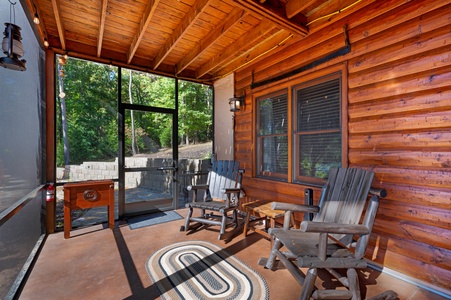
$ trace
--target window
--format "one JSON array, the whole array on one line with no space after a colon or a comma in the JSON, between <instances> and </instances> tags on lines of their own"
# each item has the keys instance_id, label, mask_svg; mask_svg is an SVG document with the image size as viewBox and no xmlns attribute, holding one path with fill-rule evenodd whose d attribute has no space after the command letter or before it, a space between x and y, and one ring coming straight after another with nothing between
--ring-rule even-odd
<instances>
[{"instance_id":1,"label":"window","mask_svg":"<svg viewBox=\"0 0 451 300\"><path fill-rule=\"evenodd\" d=\"M330 167L339 167L346 164L346 153L344 153L343 128L347 121L342 119L343 77L344 70L340 68L340 72L330 72L315 76L311 75L302 81L298 80L288 83L286 87L276 92L267 93L256 97L256 163L257 167L256 176L276 180L313 184L319 184L328 177Z\"/></svg>"},{"instance_id":2,"label":"window","mask_svg":"<svg viewBox=\"0 0 451 300\"><path fill-rule=\"evenodd\" d=\"M257 156L258 176L267 177L286 181L288 176L288 132L287 128L288 122L287 115L288 99L286 89L257 99L258 112L257 139L258 147Z\"/></svg>"},{"instance_id":3,"label":"window","mask_svg":"<svg viewBox=\"0 0 451 300\"><path fill-rule=\"evenodd\" d=\"M342 151L340 110L341 88L341 83L339 74L334 76L325 78L312 83L304 84L294 87L295 106L296 110L294 132L294 139L295 148L294 152L295 158L295 176L294 180L298 182L309 181L310 178L326 178L331 167L337 167L341 166Z\"/></svg>"}]
</instances>

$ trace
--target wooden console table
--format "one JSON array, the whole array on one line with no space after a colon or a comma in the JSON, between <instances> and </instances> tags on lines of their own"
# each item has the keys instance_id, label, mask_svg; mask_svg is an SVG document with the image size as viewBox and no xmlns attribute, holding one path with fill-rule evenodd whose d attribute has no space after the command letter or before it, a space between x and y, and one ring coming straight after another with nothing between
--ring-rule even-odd
<instances>
[{"instance_id":1,"label":"wooden console table","mask_svg":"<svg viewBox=\"0 0 451 300\"><path fill-rule=\"evenodd\" d=\"M72 210L76 210L103 206L107 206L109 228L114 228L114 182L111 180L100 180L98 181L90 181L64 184L64 238L69 238L72 225L71 214Z\"/></svg>"}]
</instances>

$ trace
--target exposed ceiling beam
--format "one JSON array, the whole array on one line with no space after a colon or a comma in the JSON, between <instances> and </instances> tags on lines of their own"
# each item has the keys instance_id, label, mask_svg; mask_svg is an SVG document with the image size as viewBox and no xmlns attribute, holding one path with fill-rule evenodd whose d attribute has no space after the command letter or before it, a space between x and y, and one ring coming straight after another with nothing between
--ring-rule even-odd
<instances>
[{"instance_id":1,"label":"exposed ceiling beam","mask_svg":"<svg viewBox=\"0 0 451 300\"><path fill-rule=\"evenodd\" d=\"M149 24L151 19L153 16L160 1L161 0L150 0L147 5L146 9L141 20L137 31L131 43L129 51L127 55L127 63L130 64L140 43Z\"/></svg>"},{"instance_id":2,"label":"exposed ceiling beam","mask_svg":"<svg viewBox=\"0 0 451 300\"><path fill-rule=\"evenodd\" d=\"M263 21L250 32L244 35L227 48L226 50L206 63L202 66L196 71L196 78L200 78L219 65L225 62L234 56L237 57L243 52L243 45L247 45L252 44L263 36L269 32L274 28L274 24L270 22Z\"/></svg>"},{"instance_id":3,"label":"exposed ceiling beam","mask_svg":"<svg viewBox=\"0 0 451 300\"><path fill-rule=\"evenodd\" d=\"M244 9L254 13L258 16L261 16L267 19L281 27L296 35L306 36L308 33L308 28L300 23L294 21L287 18L284 11L283 15L265 7L263 2L262 4L255 2L252 0L234 0L235 4L239 5Z\"/></svg>"},{"instance_id":4,"label":"exposed ceiling beam","mask_svg":"<svg viewBox=\"0 0 451 300\"><path fill-rule=\"evenodd\" d=\"M201 41L194 49L177 64L177 74L179 74L201 55L201 54L213 44L223 35L231 28L243 19L246 14L246 12L239 8L234 8L227 18L225 19L219 24L204 38Z\"/></svg>"},{"instance_id":5,"label":"exposed ceiling beam","mask_svg":"<svg viewBox=\"0 0 451 300\"><path fill-rule=\"evenodd\" d=\"M99 32L97 44L97 57L100 57L102 48L103 38L105 26L106 13L107 9L108 0L102 0L100 15L99 26Z\"/></svg>"},{"instance_id":6,"label":"exposed ceiling beam","mask_svg":"<svg viewBox=\"0 0 451 300\"><path fill-rule=\"evenodd\" d=\"M66 43L65 32L61 18L61 13L59 4L58 0L51 0L54 14L57 27L60 41L62 50L66 50Z\"/></svg>"},{"instance_id":7,"label":"exposed ceiling beam","mask_svg":"<svg viewBox=\"0 0 451 300\"><path fill-rule=\"evenodd\" d=\"M212 0L197 0L191 8L176 28L175 28L173 33L156 55L154 59L154 64L153 69L156 69L163 61L176 45L183 37L186 31L192 26L193 26L201 14L209 5Z\"/></svg>"},{"instance_id":8,"label":"exposed ceiling beam","mask_svg":"<svg viewBox=\"0 0 451 300\"><path fill-rule=\"evenodd\" d=\"M290 18L294 17L296 15L304 10L308 7L318 1L316 0L307 0L303 1L295 0L289 0L287 3L285 8L287 17Z\"/></svg>"}]
</instances>

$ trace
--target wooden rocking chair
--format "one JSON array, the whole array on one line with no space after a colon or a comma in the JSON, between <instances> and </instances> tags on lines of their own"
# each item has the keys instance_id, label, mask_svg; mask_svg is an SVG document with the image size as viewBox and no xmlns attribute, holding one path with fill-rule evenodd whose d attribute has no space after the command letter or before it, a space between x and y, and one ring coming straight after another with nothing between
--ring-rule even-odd
<instances>
[{"instance_id":1,"label":"wooden rocking chair","mask_svg":"<svg viewBox=\"0 0 451 300\"><path fill-rule=\"evenodd\" d=\"M217 161L215 160L208 175L207 184L203 185L196 185L188 186L187 189L193 191L193 197L192 202L185 204L189 210L186 218L185 225L180 227L180 231L186 231L196 229L203 225L215 225L220 226L220 230L218 239L222 240L227 227L233 224L236 229L239 226L238 219L239 198L242 191L241 188L242 175L245 171L239 168L239 162L234 161L222 160ZM197 201L197 195L200 190L206 191L201 201ZM199 217L193 217L193 208L200 209L201 213ZM191 226L190 222L196 222ZM230 217L229 212L233 212ZM215 215L215 212L220 213Z\"/></svg>"},{"instance_id":2,"label":"wooden rocking chair","mask_svg":"<svg viewBox=\"0 0 451 300\"><path fill-rule=\"evenodd\" d=\"M379 197L386 197L386 191L382 189L371 189L371 184L374 176L373 172L359 169L335 168L330 170L328 181L323 188L318 206L313 206L282 203L273 203L273 209L285 210L284 228L274 228L269 231L274 243L269 258L260 259L259 264L271 269L276 270L280 261L303 287L300 299L351 299L361 299L358 277L356 270L368 267L364 257L377 210L379 202ZM317 290L315 286L315 282L318 275L318 269L326 270L336 278L347 289ZM294 211L300 211L306 213L316 212L315 218L311 221L303 221L300 229L289 229L290 217ZM366 203L367 203L365 215L361 223L359 223ZM337 269L346 269L346 275L341 274ZM301 268L308 269L305 275ZM396 296L393 291L387 295ZM368 202L369 194L374 194Z\"/></svg>"}]
</instances>

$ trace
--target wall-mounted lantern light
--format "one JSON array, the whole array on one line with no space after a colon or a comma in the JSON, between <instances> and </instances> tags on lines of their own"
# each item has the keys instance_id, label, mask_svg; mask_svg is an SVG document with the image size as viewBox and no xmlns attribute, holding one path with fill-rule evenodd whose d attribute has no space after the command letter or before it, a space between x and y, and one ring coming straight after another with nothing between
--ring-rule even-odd
<instances>
[{"instance_id":1,"label":"wall-mounted lantern light","mask_svg":"<svg viewBox=\"0 0 451 300\"><path fill-rule=\"evenodd\" d=\"M233 112L240 111L244 105L244 97L242 96L240 97L234 97L229 99L230 111Z\"/></svg>"},{"instance_id":2,"label":"wall-mounted lantern light","mask_svg":"<svg viewBox=\"0 0 451 300\"><path fill-rule=\"evenodd\" d=\"M24 71L26 70L26 65L25 67L26 60L22 59L22 60L18 59L23 56L24 53L22 44L21 39L20 27L14 24L10 23L5 23L6 28L5 28L3 41L2 46L3 53L7 55L6 57L0 57L0 65L8 69Z\"/></svg>"}]
</instances>

